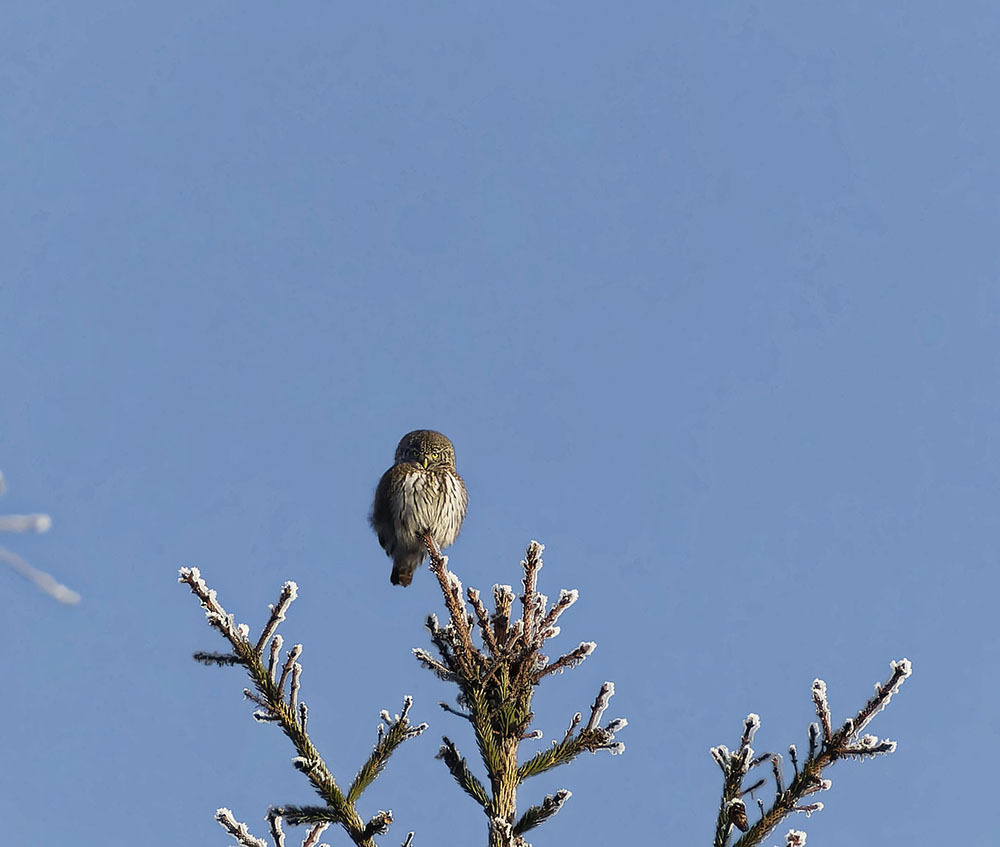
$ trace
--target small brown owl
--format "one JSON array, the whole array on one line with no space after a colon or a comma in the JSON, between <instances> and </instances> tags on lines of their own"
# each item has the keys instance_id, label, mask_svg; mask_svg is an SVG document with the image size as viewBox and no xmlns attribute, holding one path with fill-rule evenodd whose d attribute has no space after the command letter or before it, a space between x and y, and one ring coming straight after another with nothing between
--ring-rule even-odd
<instances>
[{"instance_id":1,"label":"small brown owl","mask_svg":"<svg viewBox=\"0 0 1000 847\"><path fill-rule=\"evenodd\" d=\"M393 585L409 586L416 569L425 558L426 552L422 536L428 533L439 549L452 544L459 533L466 511L468 499L465 484L455 469L454 447L449 439L441 433L430 430L416 430L405 435L397 446L393 467L386 471L377 486L370 521L386 554L394 560L390 579Z\"/></svg>"}]
</instances>

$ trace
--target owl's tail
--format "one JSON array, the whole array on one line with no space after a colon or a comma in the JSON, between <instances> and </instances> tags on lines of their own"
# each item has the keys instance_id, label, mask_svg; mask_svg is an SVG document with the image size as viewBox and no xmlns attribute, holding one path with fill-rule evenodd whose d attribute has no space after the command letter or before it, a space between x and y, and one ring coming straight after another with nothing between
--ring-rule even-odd
<instances>
[{"instance_id":1,"label":"owl's tail","mask_svg":"<svg viewBox=\"0 0 1000 847\"><path fill-rule=\"evenodd\" d=\"M424 554L422 550L415 552L408 552L398 551L394 559L390 580L393 585L399 585L405 587L411 584L414 572L424 559Z\"/></svg>"}]
</instances>

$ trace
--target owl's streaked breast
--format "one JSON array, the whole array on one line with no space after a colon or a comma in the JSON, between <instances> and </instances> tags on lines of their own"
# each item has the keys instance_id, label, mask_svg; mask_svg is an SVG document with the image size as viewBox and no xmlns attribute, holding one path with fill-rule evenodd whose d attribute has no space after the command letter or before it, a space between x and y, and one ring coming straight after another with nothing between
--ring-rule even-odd
<instances>
[{"instance_id":1,"label":"owl's streaked breast","mask_svg":"<svg viewBox=\"0 0 1000 847\"><path fill-rule=\"evenodd\" d=\"M412 536L418 536L429 529L438 547L451 546L458 534L467 508L467 494L464 484L458 474L450 470L425 470L421 468L415 468L401 476L391 493L391 508L400 530Z\"/></svg>"}]
</instances>

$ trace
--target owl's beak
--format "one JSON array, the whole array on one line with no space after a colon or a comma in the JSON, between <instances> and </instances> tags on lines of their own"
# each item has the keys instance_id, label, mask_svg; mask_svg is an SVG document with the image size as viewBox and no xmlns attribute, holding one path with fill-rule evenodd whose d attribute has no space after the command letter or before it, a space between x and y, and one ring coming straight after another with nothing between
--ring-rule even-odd
<instances>
[{"instance_id":1,"label":"owl's beak","mask_svg":"<svg viewBox=\"0 0 1000 847\"><path fill-rule=\"evenodd\" d=\"M424 469L427 469L429 464L429 458L425 456L423 459L422 464Z\"/></svg>"}]
</instances>

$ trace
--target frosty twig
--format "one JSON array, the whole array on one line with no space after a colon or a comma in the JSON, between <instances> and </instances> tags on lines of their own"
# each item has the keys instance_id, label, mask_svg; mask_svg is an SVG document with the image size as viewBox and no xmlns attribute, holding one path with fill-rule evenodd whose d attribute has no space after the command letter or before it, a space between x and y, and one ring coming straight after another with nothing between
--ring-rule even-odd
<instances>
[{"instance_id":1,"label":"frosty twig","mask_svg":"<svg viewBox=\"0 0 1000 847\"><path fill-rule=\"evenodd\" d=\"M756 714L747 715L739 748L733 754L723 745L710 751L724 773L724 787L715 832L714 847L728 847L732 826L738 827L744 834L731 847L750 847L758 844L789 814L800 812L808 816L824 807L822 802L803 802L804 798L829 788L831 782L821 776L824 769L840 758L865 758L895 752L895 742L860 733L886 705L912 671L910 661L903 659L891 664L892 672L888 681L876 685L876 693L855 716L834 730L825 681L817 678L812 684L811 693L818 720L809 727L809 753L805 761L800 763L795 745L788 748L795 776L785 788L781 755L768 753L755 757L750 745L761 721ZM748 789L742 784L750 769L765 762L770 762L775 783L775 799L767 810L759 800L760 818L750 826L742 796L763 785L760 780ZM805 843L805 834L792 829L786 837L786 844L796 847Z\"/></svg>"},{"instance_id":2,"label":"frosty twig","mask_svg":"<svg viewBox=\"0 0 1000 847\"><path fill-rule=\"evenodd\" d=\"M458 685L460 711L443 704L445 709L471 721L479 751L488 779L485 783L472 772L453 741L446 737L437 758L442 759L461 788L481 806L489 822L489 847L519 847L526 844L522 835L555 815L572 794L564 788L532 805L518 818L516 808L517 787L527 779L573 760L584 751L606 750L615 755L625 748L614 736L628 724L623 718L599 725L614 691L614 685L606 681L590 709L588 722L581 729L582 715L575 715L561 741L518 764L519 742L540 737L540 730L528 731L534 716L530 708L534 690L543 678L582 663L597 646L587 641L551 662L542 652L547 642L560 633L555 621L577 600L577 591L562 591L550 609L546 596L538 591L538 574L542 566L542 545L532 541L522 562L521 617L512 621L514 593L510 586L494 585L494 612L488 612L478 590L469 588L463 597L460 580L448 569L447 562L428 536L426 540L432 571L438 579L449 615L448 625L440 626L435 615L428 618L428 629L438 657L419 647L413 651L419 661L440 678ZM477 646L473 638L477 626L483 646Z\"/></svg>"},{"instance_id":3,"label":"frosty twig","mask_svg":"<svg viewBox=\"0 0 1000 847\"><path fill-rule=\"evenodd\" d=\"M42 591L59 602L70 605L78 603L81 599L80 594L59 582L50 574L32 565L13 552L4 548L0 548L0 561L6 564L13 570L33 583ZM27 514L25 515L0 515L0 532L22 533L27 532L45 533L51 528L52 520L48 514ZM0 472L0 495L6 490L3 476Z\"/></svg>"},{"instance_id":4,"label":"frosty twig","mask_svg":"<svg viewBox=\"0 0 1000 847\"><path fill-rule=\"evenodd\" d=\"M320 832L330 823L339 824L358 847L375 847L374 836L386 832L393 819L390 811L380 811L366 823L356 810L356 802L384 768L390 756L403 741L421 735L427 724L411 724L408 715L413 700L406 696L401 712L393 717L384 711L372 754L362 766L345 794L308 736L306 729L307 707L299 700L302 645L296 644L289 651L278 675L282 640L275 630L299 592L294 582L286 582L266 624L257 640L251 643L248 626L236 622L218 600L216 592L208 587L197 568L181 568L178 581L189 586L200 601L210 625L219 630L233 648L230 654L198 653L195 658L211 664L242 664L246 669L256 690L245 689L245 694L257 707L252 716L260 722L277 723L296 749L293 765L305 774L326 805L322 806L286 806L273 809L269 816L272 838L279 847L284 838L280 821L314 825L303 844L315 844ZM216 818L243 846L256 847L265 843L251 836L245 825L237 823L228 810L221 809Z\"/></svg>"}]
</instances>

